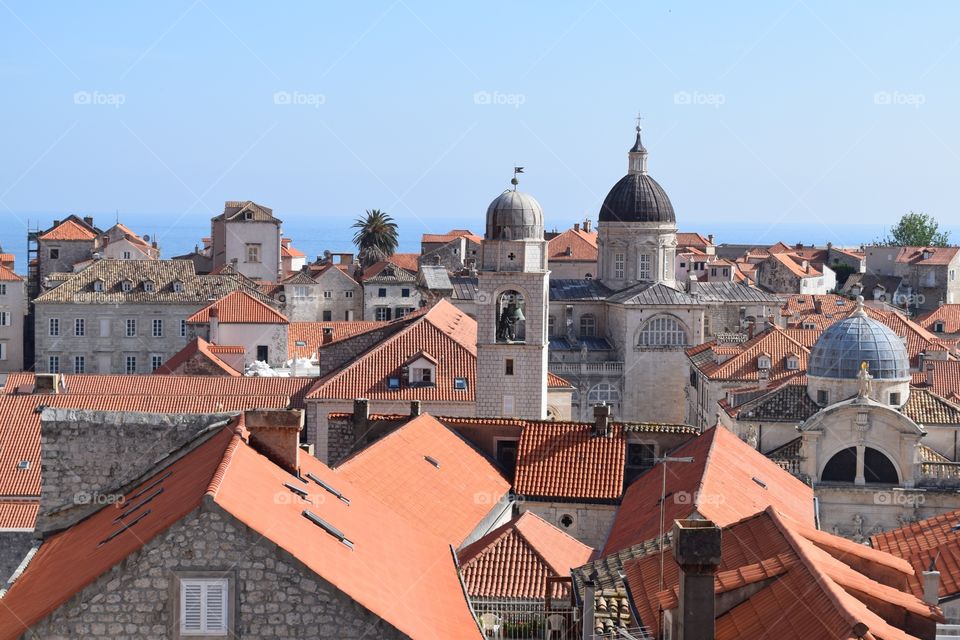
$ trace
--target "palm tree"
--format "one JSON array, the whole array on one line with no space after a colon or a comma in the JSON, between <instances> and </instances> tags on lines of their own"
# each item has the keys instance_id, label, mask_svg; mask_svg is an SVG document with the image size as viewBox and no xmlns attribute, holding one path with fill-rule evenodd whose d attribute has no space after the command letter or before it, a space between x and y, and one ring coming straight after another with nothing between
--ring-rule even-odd
<instances>
[{"instance_id":1,"label":"palm tree","mask_svg":"<svg viewBox=\"0 0 960 640\"><path fill-rule=\"evenodd\" d=\"M377 209L366 210L366 217L362 216L356 219L352 227L357 229L353 240L358 249L358 258L361 264L365 267L393 255L398 247L398 236L397 225L390 215Z\"/></svg>"}]
</instances>

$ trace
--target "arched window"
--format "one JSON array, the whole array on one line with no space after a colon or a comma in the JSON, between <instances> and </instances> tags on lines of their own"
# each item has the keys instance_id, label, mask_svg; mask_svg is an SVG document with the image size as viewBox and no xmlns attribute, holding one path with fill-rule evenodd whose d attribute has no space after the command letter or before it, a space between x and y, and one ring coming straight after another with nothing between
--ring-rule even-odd
<instances>
[{"instance_id":1,"label":"arched window","mask_svg":"<svg viewBox=\"0 0 960 640\"><path fill-rule=\"evenodd\" d=\"M685 329L678 320L669 316L659 316L648 321L641 331L638 342L638 346L664 347L668 346L672 347L688 345Z\"/></svg>"},{"instance_id":2,"label":"arched window","mask_svg":"<svg viewBox=\"0 0 960 640\"><path fill-rule=\"evenodd\" d=\"M856 447L851 447L840 451L833 456L825 466L821 475L821 480L825 482L846 482L853 483L856 475Z\"/></svg>"},{"instance_id":3,"label":"arched window","mask_svg":"<svg viewBox=\"0 0 960 640\"><path fill-rule=\"evenodd\" d=\"M585 314L580 317L580 337L594 337L596 334L596 317L592 314Z\"/></svg>"},{"instance_id":4,"label":"arched window","mask_svg":"<svg viewBox=\"0 0 960 640\"><path fill-rule=\"evenodd\" d=\"M893 484L899 484L899 475L894 465L886 455L872 447L866 447L864 451L864 479L866 483ZM846 482L853 483L856 478L857 456L856 447L850 447L836 453L827 463L821 475L821 481L828 482Z\"/></svg>"},{"instance_id":5,"label":"arched window","mask_svg":"<svg viewBox=\"0 0 960 640\"><path fill-rule=\"evenodd\" d=\"M525 342L525 302L522 294L516 291L509 290L500 294L497 300L497 312L496 339L498 343Z\"/></svg>"},{"instance_id":6,"label":"arched window","mask_svg":"<svg viewBox=\"0 0 960 640\"><path fill-rule=\"evenodd\" d=\"M620 392L618 388L610 383L602 382L594 386L588 393L588 404L593 405L602 403L611 404L615 404L619 402L620 398Z\"/></svg>"}]
</instances>

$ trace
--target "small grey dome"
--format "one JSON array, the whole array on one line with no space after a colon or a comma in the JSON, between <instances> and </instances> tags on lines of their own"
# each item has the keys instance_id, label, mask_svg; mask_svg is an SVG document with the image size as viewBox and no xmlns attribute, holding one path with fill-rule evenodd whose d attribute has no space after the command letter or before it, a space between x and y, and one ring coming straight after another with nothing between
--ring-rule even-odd
<instances>
[{"instance_id":1,"label":"small grey dome","mask_svg":"<svg viewBox=\"0 0 960 640\"><path fill-rule=\"evenodd\" d=\"M841 379L857 379L863 361L867 363L869 373L874 379L887 380L910 379L909 355L902 339L887 326L868 317L861 308L851 316L834 324L825 330L812 348L808 369L808 376Z\"/></svg>"},{"instance_id":2,"label":"small grey dome","mask_svg":"<svg viewBox=\"0 0 960 640\"><path fill-rule=\"evenodd\" d=\"M486 217L486 240L544 240L544 220L542 208L538 201L532 196L523 192L511 190L506 190L488 206Z\"/></svg>"},{"instance_id":3,"label":"small grey dome","mask_svg":"<svg viewBox=\"0 0 960 640\"><path fill-rule=\"evenodd\" d=\"M616 183L604 200L598 218L600 222L676 222L674 209L664 189L648 174L631 172Z\"/></svg>"}]
</instances>

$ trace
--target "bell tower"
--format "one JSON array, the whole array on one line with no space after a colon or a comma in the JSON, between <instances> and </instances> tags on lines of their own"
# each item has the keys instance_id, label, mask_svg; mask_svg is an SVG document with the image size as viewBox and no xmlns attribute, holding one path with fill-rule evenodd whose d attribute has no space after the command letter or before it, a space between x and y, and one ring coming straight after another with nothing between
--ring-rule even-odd
<instances>
[{"instance_id":1,"label":"bell tower","mask_svg":"<svg viewBox=\"0 0 960 640\"><path fill-rule=\"evenodd\" d=\"M477 303L477 369L476 414L481 417L510 417L541 419L546 417L547 395L547 326L549 273L547 269L547 245L545 241L542 208L535 198L518 190L517 174L522 173L522 167L514 169L513 188L502 193L488 207L478 272L479 288Z\"/></svg>"}]
</instances>

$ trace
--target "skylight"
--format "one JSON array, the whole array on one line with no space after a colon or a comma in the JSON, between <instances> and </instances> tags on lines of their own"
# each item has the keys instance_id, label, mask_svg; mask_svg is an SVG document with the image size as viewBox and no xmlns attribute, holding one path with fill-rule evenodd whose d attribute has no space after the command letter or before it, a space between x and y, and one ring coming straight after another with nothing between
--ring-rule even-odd
<instances>
[{"instance_id":1,"label":"skylight","mask_svg":"<svg viewBox=\"0 0 960 640\"><path fill-rule=\"evenodd\" d=\"M314 482L349 506L350 500L347 498L339 491L312 473L308 473L307 477Z\"/></svg>"},{"instance_id":2,"label":"skylight","mask_svg":"<svg viewBox=\"0 0 960 640\"><path fill-rule=\"evenodd\" d=\"M142 513L132 521L123 524L120 529L112 533L98 543L97 547L104 545L123 533L135 525L152 512L148 509Z\"/></svg>"},{"instance_id":3,"label":"skylight","mask_svg":"<svg viewBox=\"0 0 960 640\"><path fill-rule=\"evenodd\" d=\"M302 515L321 528L349 548L353 549L353 542L347 539L341 531L315 514L314 514L308 510L303 510Z\"/></svg>"},{"instance_id":4,"label":"skylight","mask_svg":"<svg viewBox=\"0 0 960 640\"><path fill-rule=\"evenodd\" d=\"M766 489L767 487L766 483L760 479L756 477L752 477L752 480L757 484L763 488Z\"/></svg>"},{"instance_id":5,"label":"skylight","mask_svg":"<svg viewBox=\"0 0 960 640\"><path fill-rule=\"evenodd\" d=\"M295 486L290 483L284 483L285 487L302 498L307 499L308 497L308 492L300 487Z\"/></svg>"},{"instance_id":6,"label":"skylight","mask_svg":"<svg viewBox=\"0 0 960 640\"><path fill-rule=\"evenodd\" d=\"M439 469L440 467L440 463L434 458L430 456L424 456L424 459L429 463L435 467Z\"/></svg>"},{"instance_id":7,"label":"skylight","mask_svg":"<svg viewBox=\"0 0 960 640\"><path fill-rule=\"evenodd\" d=\"M459 378L454 378L454 390L467 390L467 379L461 377Z\"/></svg>"}]
</instances>

